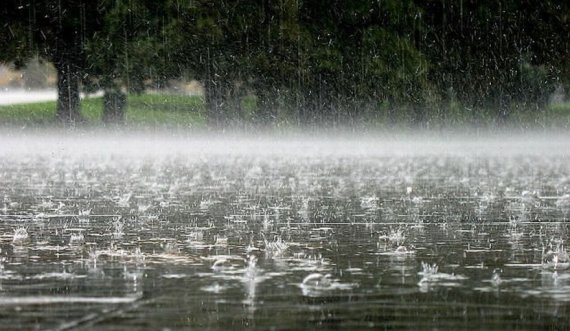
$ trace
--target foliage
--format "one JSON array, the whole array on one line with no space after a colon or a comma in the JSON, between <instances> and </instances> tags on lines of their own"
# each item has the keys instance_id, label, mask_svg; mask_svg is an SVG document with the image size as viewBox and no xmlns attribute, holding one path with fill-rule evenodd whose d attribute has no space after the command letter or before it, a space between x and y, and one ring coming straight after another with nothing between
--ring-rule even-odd
<instances>
[{"instance_id":1,"label":"foliage","mask_svg":"<svg viewBox=\"0 0 570 331\"><path fill-rule=\"evenodd\" d=\"M87 42L86 49L89 65L86 69L84 83L88 90L117 89L124 87L127 92L140 93L145 90L147 81L156 87L162 85L164 80L161 71L165 57L163 53L164 43L161 39L161 27L164 17L162 10L163 1L127 0L112 1L107 0L102 3L106 8L106 14L103 18L103 28Z\"/></svg>"},{"instance_id":2,"label":"foliage","mask_svg":"<svg viewBox=\"0 0 570 331\"><path fill-rule=\"evenodd\" d=\"M414 124L429 126L430 122L462 117L476 123L491 116L500 123L509 117L523 118L519 113L545 109L550 93L561 86L570 91L570 5L565 2L549 0L482 0L386 0L382 1L298 0L158 0L36 1L8 0L0 9L3 22L0 44L5 50L0 56L0 60L21 64L24 59L37 54L54 63L61 77L72 71L74 77L81 77L84 90L109 90L121 100L120 92L141 93L148 89L166 87L170 79L197 79L204 85L208 122L212 125L225 125L238 121L253 121L261 124L337 122L355 121L361 118L384 118L389 122L405 118Z\"/></svg>"},{"instance_id":3,"label":"foliage","mask_svg":"<svg viewBox=\"0 0 570 331\"><path fill-rule=\"evenodd\" d=\"M430 80L437 84L442 95L455 98L470 107L493 107L506 116L512 103L525 103L534 105L538 108L544 107L548 96L559 83L570 80L569 74L563 74L562 69L568 65L568 58L570 30L570 7L566 2L529 0L521 1L508 0L496 1L448 1L432 0L417 2L424 12L424 19L426 30L418 48L431 60Z\"/></svg>"}]
</instances>

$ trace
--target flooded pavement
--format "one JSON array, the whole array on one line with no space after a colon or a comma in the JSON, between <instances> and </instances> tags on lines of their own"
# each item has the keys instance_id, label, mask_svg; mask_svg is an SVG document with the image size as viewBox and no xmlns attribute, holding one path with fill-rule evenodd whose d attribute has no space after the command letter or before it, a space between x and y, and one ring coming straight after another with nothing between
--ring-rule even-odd
<instances>
[{"instance_id":1,"label":"flooded pavement","mask_svg":"<svg viewBox=\"0 0 570 331\"><path fill-rule=\"evenodd\" d=\"M10 137L0 151L0 329L99 330L236 329L282 330L303 329L471 329L562 330L570 328L570 259L567 252L570 203L570 143L560 140L489 142L435 141L317 140L284 141L185 139L157 142L151 139L94 139L87 137L42 139Z\"/></svg>"}]
</instances>

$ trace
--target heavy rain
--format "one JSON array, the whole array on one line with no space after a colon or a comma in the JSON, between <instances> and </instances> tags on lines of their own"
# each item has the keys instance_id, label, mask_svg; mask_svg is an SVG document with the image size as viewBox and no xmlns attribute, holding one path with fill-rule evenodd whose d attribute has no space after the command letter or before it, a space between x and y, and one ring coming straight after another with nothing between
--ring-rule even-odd
<instances>
[{"instance_id":1,"label":"heavy rain","mask_svg":"<svg viewBox=\"0 0 570 331\"><path fill-rule=\"evenodd\" d=\"M567 250L570 219L570 98L570 5L553 1L287 1L5 0L0 7L0 330L296 330L300 329L383 330L570 330L570 256Z\"/></svg>"}]
</instances>

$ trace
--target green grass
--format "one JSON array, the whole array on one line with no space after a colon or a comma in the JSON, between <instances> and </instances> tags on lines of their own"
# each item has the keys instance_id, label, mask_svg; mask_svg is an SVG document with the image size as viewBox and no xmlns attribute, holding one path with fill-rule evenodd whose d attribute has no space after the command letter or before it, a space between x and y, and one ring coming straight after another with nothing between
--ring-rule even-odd
<instances>
[{"instance_id":1,"label":"green grass","mask_svg":"<svg viewBox=\"0 0 570 331\"><path fill-rule=\"evenodd\" d=\"M0 106L0 123L5 124L21 126L22 125L38 125L38 126L50 124L54 123L56 102L39 102L37 103L23 104Z\"/></svg>"},{"instance_id":2,"label":"green grass","mask_svg":"<svg viewBox=\"0 0 570 331\"><path fill-rule=\"evenodd\" d=\"M553 126L557 127L570 128L570 102L566 102L564 103L560 103L554 104L549 106L543 115L544 119L545 126Z\"/></svg>"},{"instance_id":3,"label":"green grass","mask_svg":"<svg viewBox=\"0 0 570 331\"><path fill-rule=\"evenodd\" d=\"M129 95L126 113L126 126L138 128L202 128L207 125L206 106L203 98L198 96L165 95L157 94ZM57 126L55 119L56 101L4 106L0 106L0 125L20 127L42 127ZM570 102L549 105L545 110L513 110L505 123L515 127L570 128ZM496 125L497 117L496 112L491 111L466 109L457 104L443 112L428 112L426 115L430 122L430 127L437 127L492 126ZM377 109L372 109L364 115L364 121L375 127L384 128L399 126L406 127L412 122L410 109L401 108L394 114L395 118L388 118L386 107L379 104ZM81 101L81 113L86 122L86 126L102 126L102 98L92 98ZM249 96L241 99L242 119L245 123L255 120L255 113L257 109L257 101L255 97ZM290 115L284 113L285 118ZM284 119L282 123L289 123Z\"/></svg>"},{"instance_id":4,"label":"green grass","mask_svg":"<svg viewBox=\"0 0 570 331\"><path fill-rule=\"evenodd\" d=\"M167 95L148 94L142 95L130 96L128 102L128 109L126 115L126 123L137 126L196 127L203 127L206 125L205 104L203 97L193 96Z\"/></svg>"},{"instance_id":5,"label":"green grass","mask_svg":"<svg viewBox=\"0 0 570 331\"><path fill-rule=\"evenodd\" d=\"M549 111L553 113L554 114L566 116L570 116L570 102L565 102L567 103L558 103L554 104L549 107Z\"/></svg>"},{"instance_id":6,"label":"green grass","mask_svg":"<svg viewBox=\"0 0 570 331\"><path fill-rule=\"evenodd\" d=\"M138 127L153 127L157 126L168 127L202 127L206 126L205 106L203 98L196 96L165 95L151 94L144 94L142 95L129 95L126 113L126 125ZM47 126L56 125L55 117L56 101L0 106L0 124L15 126ZM103 105L102 98L89 98L81 101L81 113L88 125L97 126L102 125L101 121Z\"/></svg>"}]
</instances>

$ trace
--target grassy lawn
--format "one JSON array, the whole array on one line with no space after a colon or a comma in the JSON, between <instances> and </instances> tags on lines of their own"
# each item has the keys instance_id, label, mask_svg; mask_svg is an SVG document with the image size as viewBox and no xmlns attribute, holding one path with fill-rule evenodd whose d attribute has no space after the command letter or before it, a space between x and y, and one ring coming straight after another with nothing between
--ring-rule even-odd
<instances>
[{"instance_id":1,"label":"grassy lawn","mask_svg":"<svg viewBox=\"0 0 570 331\"><path fill-rule=\"evenodd\" d=\"M202 127L206 126L205 106L203 98L196 96L146 94L129 96L126 114L126 125L137 127L153 127L157 126L170 127ZM55 119L56 101L0 106L0 124L16 126L45 126L56 125ZM101 119L103 105L100 97L81 100L81 114L86 120L88 126L97 126L102 125Z\"/></svg>"},{"instance_id":2,"label":"grassy lawn","mask_svg":"<svg viewBox=\"0 0 570 331\"><path fill-rule=\"evenodd\" d=\"M158 94L129 95L126 116L126 127L143 128L205 128L207 121L204 99L198 96L164 95ZM44 127L57 126L55 119L56 101L0 106L0 125L20 127ZM551 105L542 111L515 111L509 117L506 123L513 127L534 128L570 128L570 102ZM427 114L434 126L441 125L448 127L461 127L474 125L495 126L496 115L493 111L485 112L481 110L468 113L461 111L462 107L458 106L456 112L452 109L443 115ZM102 97L82 100L81 105L81 112L86 121L86 126L102 126ZM379 128L385 128L397 126L405 127L411 123L410 118L398 118L393 122L382 116L384 110L378 109L376 115L368 117L368 123ZM257 106L256 97L247 97L242 100L242 120L246 123L254 119ZM402 114L410 114L403 110Z\"/></svg>"},{"instance_id":3,"label":"grassy lawn","mask_svg":"<svg viewBox=\"0 0 570 331\"><path fill-rule=\"evenodd\" d=\"M543 115L545 126L552 126L560 128L570 128L570 102L564 102L566 103L561 103L550 105Z\"/></svg>"}]
</instances>

